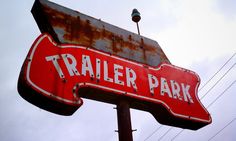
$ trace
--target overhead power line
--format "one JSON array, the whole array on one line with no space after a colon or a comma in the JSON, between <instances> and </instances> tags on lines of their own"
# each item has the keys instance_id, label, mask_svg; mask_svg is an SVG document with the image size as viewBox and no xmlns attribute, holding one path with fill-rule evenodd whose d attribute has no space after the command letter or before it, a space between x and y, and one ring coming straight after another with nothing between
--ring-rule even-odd
<instances>
[{"instance_id":1,"label":"overhead power line","mask_svg":"<svg viewBox=\"0 0 236 141\"><path fill-rule=\"evenodd\" d=\"M233 85L236 81L235 79L221 94L211 103L207 106L207 108L211 108L209 107L213 105L211 104L214 104L226 91L233 86ZM179 133L174 136L171 140L172 141L180 135L184 130L183 128Z\"/></svg>"},{"instance_id":2,"label":"overhead power line","mask_svg":"<svg viewBox=\"0 0 236 141\"><path fill-rule=\"evenodd\" d=\"M228 73L235 65L236 63L234 63L223 75L219 80L218 78L218 80L205 94L199 99L201 100L215 87Z\"/></svg>"},{"instance_id":3,"label":"overhead power line","mask_svg":"<svg viewBox=\"0 0 236 141\"><path fill-rule=\"evenodd\" d=\"M181 131L172 138L171 141L172 141L180 135L184 130L185 129L181 129Z\"/></svg>"},{"instance_id":4,"label":"overhead power line","mask_svg":"<svg viewBox=\"0 0 236 141\"><path fill-rule=\"evenodd\" d=\"M207 107L208 108L218 100L231 86L232 88L232 86L236 81L235 79L223 92L219 95L218 96L214 101L210 103Z\"/></svg>"},{"instance_id":5,"label":"overhead power line","mask_svg":"<svg viewBox=\"0 0 236 141\"><path fill-rule=\"evenodd\" d=\"M215 137L227 127L231 124L236 120L236 118L235 118L232 120L227 124L220 130L207 141L209 141L213 139Z\"/></svg>"},{"instance_id":6,"label":"overhead power line","mask_svg":"<svg viewBox=\"0 0 236 141\"><path fill-rule=\"evenodd\" d=\"M161 127L164 127L162 125L160 126L152 132L149 136L144 139L144 141L148 140L151 136L157 132Z\"/></svg>"},{"instance_id":7,"label":"overhead power line","mask_svg":"<svg viewBox=\"0 0 236 141\"><path fill-rule=\"evenodd\" d=\"M200 88L198 92L200 92L212 79L223 69L226 65L236 54L235 52L222 66L209 80Z\"/></svg>"},{"instance_id":8,"label":"overhead power line","mask_svg":"<svg viewBox=\"0 0 236 141\"><path fill-rule=\"evenodd\" d=\"M173 128L169 128L158 140L158 141L162 141L161 140L168 132L171 132L169 131Z\"/></svg>"}]
</instances>

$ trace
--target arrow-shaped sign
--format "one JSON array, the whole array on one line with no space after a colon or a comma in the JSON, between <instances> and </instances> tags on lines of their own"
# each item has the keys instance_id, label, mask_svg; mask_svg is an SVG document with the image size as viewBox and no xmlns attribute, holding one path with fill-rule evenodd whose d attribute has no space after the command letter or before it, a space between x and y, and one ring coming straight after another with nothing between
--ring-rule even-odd
<instances>
[{"instance_id":1,"label":"arrow-shaped sign","mask_svg":"<svg viewBox=\"0 0 236 141\"><path fill-rule=\"evenodd\" d=\"M163 63L157 67L152 67L122 58L103 52L83 46L68 44L58 44L47 34L42 34L37 38L29 52L23 66L18 85L18 89L21 96L33 104L49 111L64 115L71 115L84 103L80 97L88 98L96 100L115 104L118 98L126 98L130 103L131 107L151 112L157 120L161 123L185 128L196 129L211 123L211 117L198 99L197 92L200 80L197 74L188 70L168 64Z\"/></svg>"}]
</instances>

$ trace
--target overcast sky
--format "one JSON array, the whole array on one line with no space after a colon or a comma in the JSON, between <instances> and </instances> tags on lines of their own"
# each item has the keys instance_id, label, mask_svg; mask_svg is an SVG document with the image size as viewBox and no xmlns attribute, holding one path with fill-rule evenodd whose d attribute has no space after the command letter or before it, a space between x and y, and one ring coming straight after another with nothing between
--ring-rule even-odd
<instances>
[{"instance_id":1,"label":"overcast sky","mask_svg":"<svg viewBox=\"0 0 236 141\"><path fill-rule=\"evenodd\" d=\"M53 0L54 2L97 18L130 31L136 32L136 26L131 20L130 14L135 7L140 11L142 18L139 24L142 35L157 41L165 52L172 64L192 70L198 73L202 79L200 88L236 51L236 0L230 0L152 0L147 1L141 0L122 0L118 1L102 0L97 1L91 0ZM10 0L6 1L2 1L0 5L0 40L1 44L0 69L0 141L54 141L52 140L62 141L66 140L73 141L117 141L118 137L116 132L117 128L116 110L113 109L114 105L107 104L90 100L84 100L84 104L74 115L67 117L54 114L40 109L21 98L17 91L17 81L21 67L25 57L33 42L40 33L36 23L30 11L33 4L33 0L23 0L19 1ZM236 140L235 130L236 132L236 108L235 104L236 98L236 85L235 83L214 103L208 109L212 116L213 120L212 124L196 131L185 130L174 139L179 141L188 140L196 141L211 139L217 141L225 140L232 141ZM162 138L162 135L171 128L167 126L162 126L148 113L136 110L131 110L132 122L132 128L138 130L133 133L134 141L143 141L149 136L148 141L156 141L161 138L163 141L167 141L176 136L181 129L177 128L173 128ZM231 84L236 80L236 69L235 65L222 80L201 100L206 107L212 102ZM224 74L228 69L236 63L236 56L234 56L226 66L222 70L199 94L200 97L206 93ZM152 132L161 126L161 128L151 136Z\"/></svg>"}]
</instances>

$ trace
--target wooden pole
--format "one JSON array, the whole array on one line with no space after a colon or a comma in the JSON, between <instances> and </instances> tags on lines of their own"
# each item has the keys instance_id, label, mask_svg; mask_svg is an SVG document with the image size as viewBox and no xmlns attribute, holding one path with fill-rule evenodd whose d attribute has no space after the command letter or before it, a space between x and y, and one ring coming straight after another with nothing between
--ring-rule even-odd
<instances>
[{"instance_id":1,"label":"wooden pole","mask_svg":"<svg viewBox=\"0 0 236 141\"><path fill-rule=\"evenodd\" d=\"M128 102L124 100L120 100L117 104L117 113L118 127L119 141L133 141L132 133L131 120L130 113L129 102Z\"/></svg>"}]
</instances>

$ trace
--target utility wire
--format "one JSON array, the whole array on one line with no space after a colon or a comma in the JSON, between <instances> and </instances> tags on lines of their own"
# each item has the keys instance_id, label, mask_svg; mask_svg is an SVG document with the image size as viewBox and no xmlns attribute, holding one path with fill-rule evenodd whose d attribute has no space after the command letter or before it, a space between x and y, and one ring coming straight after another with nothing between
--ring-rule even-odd
<instances>
[{"instance_id":1,"label":"utility wire","mask_svg":"<svg viewBox=\"0 0 236 141\"><path fill-rule=\"evenodd\" d=\"M227 127L231 124L236 120L236 118L235 118L232 120L227 124L220 130L207 141L210 141L211 140L221 132Z\"/></svg>"},{"instance_id":2,"label":"utility wire","mask_svg":"<svg viewBox=\"0 0 236 141\"><path fill-rule=\"evenodd\" d=\"M169 131L173 128L169 128L158 140L159 141L169 132L171 132Z\"/></svg>"},{"instance_id":3,"label":"utility wire","mask_svg":"<svg viewBox=\"0 0 236 141\"><path fill-rule=\"evenodd\" d=\"M145 141L148 140L151 136L157 132L161 127L164 127L162 125L160 126L147 137L143 140Z\"/></svg>"},{"instance_id":4,"label":"utility wire","mask_svg":"<svg viewBox=\"0 0 236 141\"><path fill-rule=\"evenodd\" d=\"M181 129L181 131L172 138L171 141L172 141L181 134L184 130L185 129Z\"/></svg>"},{"instance_id":5,"label":"utility wire","mask_svg":"<svg viewBox=\"0 0 236 141\"><path fill-rule=\"evenodd\" d=\"M211 103L207 106L207 108L211 108L209 107L213 105L211 104L213 104L226 92L229 88L233 86L233 85L236 81L235 79L221 94ZM178 134L174 136L171 140L172 141L181 134L184 130L183 128Z\"/></svg>"},{"instance_id":6,"label":"utility wire","mask_svg":"<svg viewBox=\"0 0 236 141\"><path fill-rule=\"evenodd\" d=\"M210 79L200 88L198 92L199 92L213 79L225 66L236 54L235 52L223 65Z\"/></svg>"},{"instance_id":7,"label":"utility wire","mask_svg":"<svg viewBox=\"0 0 236 141\"><path fill-rule=\"evenodd\" d=\"M223 76L209 89L200 99L201 100L215 87L228 73L235 65L236 63L235 63L230 67L231 68L226 71L228 72L225 72Z\"/></svg>"},{"instance_id":8,"label":"utility wire","mask_svg":"<svg viewBox=\"0 0 236 141\"><path fill-rule=\"evenodd\" d=\"M218 96L214 101L210 103L207 107L208 108L213 104L226 92L236 81L235 79L223 92L219 95Z\"/></svg>"}]
</instances>

